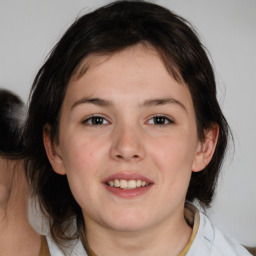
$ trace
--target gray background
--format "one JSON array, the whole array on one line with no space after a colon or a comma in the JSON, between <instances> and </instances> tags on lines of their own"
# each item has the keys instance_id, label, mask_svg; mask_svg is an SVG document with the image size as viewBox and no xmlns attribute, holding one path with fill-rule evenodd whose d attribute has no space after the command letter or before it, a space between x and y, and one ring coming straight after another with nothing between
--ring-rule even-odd
<instances>
[{"instance_id":1,"label":"gray background","mask_svg":"<svg viewBox=\"0 0 256 256\"><path fill-rule=\"evenodd\" d=\"M208 214L213 221L221 230L247 245L256 246L256 188L255 184L256 178L256 152L255 148L256 140L256 52L256 0L160 0L158 1L151 1L165 6L187 19L195 26L203 42L211 54L216 73L218 88L218 97L223 110L233 131L236 145L234 154L230 153L224 166L219 182L218 191L212 208L208 209ZM79 14L85 13L110 1L70 0L0 0L0 87L4 87L14 91L27 102L30 87L37 71L44 61L46 56L55 43Z\"/></svg>"}]
</instances>

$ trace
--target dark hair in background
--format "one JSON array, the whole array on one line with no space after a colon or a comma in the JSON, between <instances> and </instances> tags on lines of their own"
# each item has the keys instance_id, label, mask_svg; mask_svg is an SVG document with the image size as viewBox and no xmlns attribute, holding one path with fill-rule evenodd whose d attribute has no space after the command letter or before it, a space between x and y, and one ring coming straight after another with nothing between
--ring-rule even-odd
<instances>
[{"instance_id":1,"label":"dark hair in background","mask_svg":"<svg viewBox=\"0 0 256 256\"><path fill-rule=\"evenodd\" d=\"M27 173L35 193L39 198L42 207L52 219L50 227L53 238L60 243L64 240L78 237L84 228L84 224L81 209L74 199L69 188L66 176L59 175L54 172L47 158L43 143L42 132L45 124L49 123L51 127L51 138L58 143L59 116L61 108L70 79L80 77L86 70L82 65L83 60L89 55L94 54L98 55L111 54L139 44L154 47L159 53L171 75L179 82L184 81L189 89L193 100L196 116L198 135L200 139L204 139L204 131L210 128L217 123L219 127L219 137L214 156L208 166L202 171L192 175L186 198L189 202L197 199L204 206L209 206L213 197L219 172L226 149L229 131L229 127L223 115L216 98L216 88L213 70L205 50L192 27L187 21L168 10L155 4L138 1L118 1L83 16L74 22L57 44L35 78L31 92L29 112L26 128L26 143L28 152ZM77 224L76 234L68 235L64 233L69 227L69 221L76 218Z\"/></svg>"},{"instance_id":2,"label":"dark hair in background","mask_svg":"<svg viewBox=\"0 0 256 256\"><path fill-rule=\"evenodd\" d=\"M0 89L0 156L7 158L19 158L22 156L24 148L24 142L22 134L22 128L25 117L25 106L21 99L13 93L9 91L4 89Z\"/></svg>"}]
</instances>

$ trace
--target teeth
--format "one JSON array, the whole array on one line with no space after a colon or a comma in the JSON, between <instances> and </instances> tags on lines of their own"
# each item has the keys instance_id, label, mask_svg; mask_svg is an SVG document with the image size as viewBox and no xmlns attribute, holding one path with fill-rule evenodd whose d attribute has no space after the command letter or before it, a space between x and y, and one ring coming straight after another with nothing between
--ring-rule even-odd
<instances>
[{"instance_id":1,"label":"teeth","mask_svg":"<svg viewBox=\"0 0 256 256\"><path fill-rule=\"evenodd\" d=\"M117 188L119 187L123 189L135 189L137 187L144 187L150 184L145 181L139 180L129 180L129 181L121 179L121 180L116 179L113 181L108 181L107 184L112 187L117 187Z\"/></svg>"},{"instance_id":2,"label":"teeth","mask_svg":"<svg viewBox=\"0 0 256 256\"><path fill-rule=\"evenodd\" d=\"M128 188L128 184L126 180L120 180L120 188L124 188L122 189Z\"/></svg>"},{"instance_id":3,"label":"teeth","mask_svg":"<svg viewBox=\"0 0 256 256\"><path fill-rule=\"evenodd\" d=\"M130 180L128 183L128 188L133 189L137 187L137 182L134 180Z\"/></svg>"},{"instance_id":4,"label":"teeth","mask_svg":"<svg viewBox=\"0 0 256 256\"><path fill-rule=\"evenodd\" d=\"M142 180L137 180L136 184L138 188L139 187L140 187L142 182L140 181Z\"/></svg>"},{"instance_id":5,"label":"teeth","mask_svg":"<svg viewBox=\"0 0 256 256\"><path fill-rule=\"evenodd\" d=\"M116 187L120 187L120 183L119 180L115 179L114 182L114 186Z\"/></svg>"}]
</instances>

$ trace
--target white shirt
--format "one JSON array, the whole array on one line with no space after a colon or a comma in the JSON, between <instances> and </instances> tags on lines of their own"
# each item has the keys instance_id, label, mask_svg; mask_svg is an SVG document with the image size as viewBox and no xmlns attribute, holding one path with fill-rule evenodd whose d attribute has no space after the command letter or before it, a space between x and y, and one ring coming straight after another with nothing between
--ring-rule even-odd
<instances>
[{"instance_id":1,"label":"white shirt","mask_svg":"<svg viewBox=\"0 0 256 256\"><path fill-rule=\"evenodd\" d=\"M251 254L243 247L236 242L224 236L217 228L213 226L209 220L203 213L199 212L199 227L195 238L186 256L250 256Z\"/></svg>"},{"instance_id":2,"label":"white shirt","mask_svg":"<svg viewBox=\"0 0 256 256\"><path fill-rule=\"evenodd\" d=\"M244 248L236 242L226 237L215 227L211 223L207 217L201 212L199 212L199 227L196 235L186 256L251 256L251 254ZM72 243L67 252L67 255L74 256L88 256L83 247L81 241L76 241ZM64 255L48 235L47 240L51 256L64 256Z\"/></svg>"},{"instance_id":3,"label":"white shirt","mask_svg":"<svg viewBox=\"0 0 256 256\"><path fill-rule=\"evenodd\" d=\"M88 256L84 249L82 244L80 240L72 242L70 242L70 244L69 248L65 251L67 256ZM59 248L55 243L50 236L47 236L47 241L50 253L51 256L65 256L65 255Z\"/></svg>"}]
</instances>

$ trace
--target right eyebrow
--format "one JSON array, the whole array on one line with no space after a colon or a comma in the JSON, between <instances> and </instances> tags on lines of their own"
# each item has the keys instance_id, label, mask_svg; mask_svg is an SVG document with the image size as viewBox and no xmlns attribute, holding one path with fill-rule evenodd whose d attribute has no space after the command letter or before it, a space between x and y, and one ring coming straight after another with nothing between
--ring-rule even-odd
<instances>
[{"instance_id":1,"label":"right eyebrow","mask_svg":"<svg viewBox=\"0 0 256 256\"><path fill-rule=\"evenodd\" d=\"M103 107L104 106L110 106L113 104L110 101L98 98L82 98L77 101L71 106L71 110L72 110L76 107L82 104L91 104Z\"/></svg>"}]
</instances>

